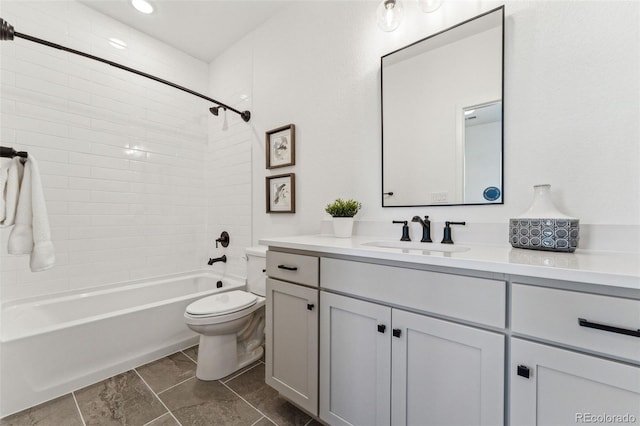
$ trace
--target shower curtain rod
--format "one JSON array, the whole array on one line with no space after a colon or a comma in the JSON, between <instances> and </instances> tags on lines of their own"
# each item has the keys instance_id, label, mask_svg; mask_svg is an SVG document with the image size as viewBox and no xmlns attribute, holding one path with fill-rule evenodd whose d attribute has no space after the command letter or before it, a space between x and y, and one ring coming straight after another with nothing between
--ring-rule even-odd
<instances>
[{"instance_id":1,"label":"shower curtain rod","mask_svg":"<svg viewBox=\"0 0 640 426\"><path fill-rule=\"evenodd\" d=\"M13 26L0 17L0 41L11 40L15 37L20 38L60 50L68 52L104 63L117 68L136 74L183 91L216 104L219 106L210 108L210 112L214 115L218 115L218 108L222 108L237 113L246 123L251 119L251 113L247 110L242 112L214 99L184 87L158 77L103 58L89 54L54 43L15 31Z\"/></svg>"}]
</instances>

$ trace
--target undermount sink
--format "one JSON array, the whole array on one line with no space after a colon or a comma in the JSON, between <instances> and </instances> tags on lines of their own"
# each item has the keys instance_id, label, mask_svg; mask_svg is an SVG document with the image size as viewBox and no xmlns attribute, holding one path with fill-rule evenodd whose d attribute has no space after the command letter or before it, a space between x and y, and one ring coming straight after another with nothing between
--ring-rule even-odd
<instances>
[{"instance_id":1,"label":"undermount sink","mask_svg":"<svg viewBox=\"0 0 640 426\"><path fill-rule=\"evenodd\" d=\"M374 247L413 250L420 250L425 251L446 253L465 252L471 249L470 247L455 245L432 243L413 242L401 241L382 241L373 241L361 244L361 245Z\"/></svg>"}]
</instances>

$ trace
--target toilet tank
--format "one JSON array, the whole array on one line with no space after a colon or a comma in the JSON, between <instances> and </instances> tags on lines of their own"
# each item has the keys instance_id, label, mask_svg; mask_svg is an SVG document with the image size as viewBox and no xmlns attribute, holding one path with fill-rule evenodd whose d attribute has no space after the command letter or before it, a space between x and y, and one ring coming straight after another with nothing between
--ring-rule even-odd
<instances>
[{"instance_id":1,"label":"toilet tank","mask_svg":"<svg viewBox=\"0 0 640 426\"><path fill-rule=\"evenodd\" d=\"M248 259L247 268L247 290L252 293L262 296L266 296L266 255L267 247L263 246L258 246L254 247L246 248L247 261Z\"/></svg>"}]
</instances>

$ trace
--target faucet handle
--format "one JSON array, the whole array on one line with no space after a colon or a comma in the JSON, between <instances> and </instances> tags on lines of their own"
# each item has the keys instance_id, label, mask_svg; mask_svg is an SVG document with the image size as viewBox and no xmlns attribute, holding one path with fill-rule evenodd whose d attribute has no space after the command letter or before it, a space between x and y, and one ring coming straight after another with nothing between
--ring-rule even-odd
<instances>
[{"instance_id":1,"label":"faucet handle","mask_svg":"<svg viewBox=\"0 0 640 426\"><path fill-rule=\"evenodd\" d=\"M459 222L447 221L445 222L444 233L443 238L441 242L443 244L453 244L453 243L450 225L466 225L466 222Z\"/></svg>"},{"instance_id":2,"label":"faucet handle","mask_svg":"<svg viewBox=\"0 0 640 426\"><path fill-rule=\"evenodd\" d=\"M409 232L408 221L399 221L393 220L392 223L397 224L403 224L401 241L411 241L410 237L409 236Z\"/></svg>"},{"instance_id":3,"label":"faucet handle","mask_svg":"<svg viewBox=\"0 0 640 426\"><path fill-rule=\"evenodd\" d=\"M216 246L217 249L218 247L218 243L219 243L223 246L221 247L226 247L229 245L230 241L230 237L228 233L229 232L223 231L220 236L220 237L215 240Z\"/></svg>"}]
</instances>

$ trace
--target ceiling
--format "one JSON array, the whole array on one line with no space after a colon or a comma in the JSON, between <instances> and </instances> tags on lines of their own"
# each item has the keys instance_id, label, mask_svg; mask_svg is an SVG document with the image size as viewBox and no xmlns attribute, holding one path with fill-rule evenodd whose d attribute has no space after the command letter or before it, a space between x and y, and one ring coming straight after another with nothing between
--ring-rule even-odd
<instances>
[{"instance_id":1,"label":"ceiling","mask_svg":"<svg viewBox=\"0 0 640 426\"><path fill-rule=\"evenodd\" d=\"M79 0L84 4L135 29L164 42L192 56L208 63L226 49L279 11L288 2L267 0L150 0L156 10L150 15L144 15L133 8L128 0Z\"/></svg>"}]
</instances>

